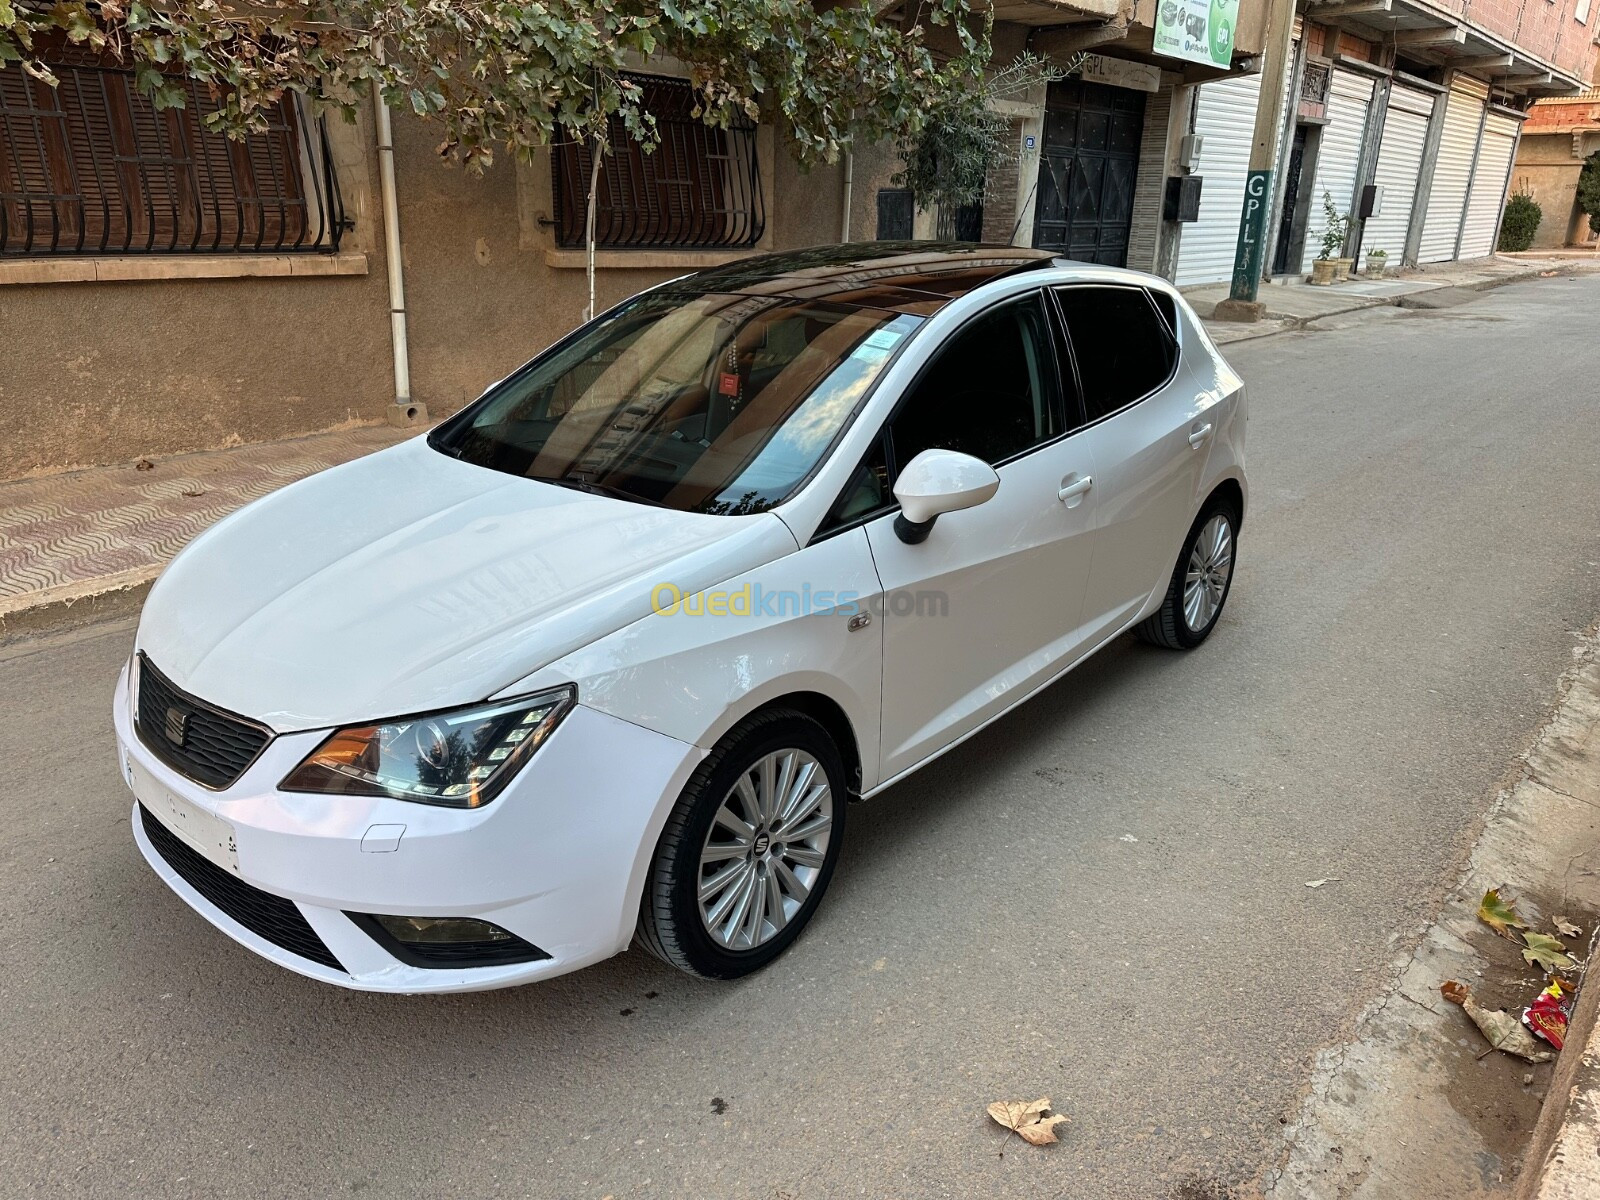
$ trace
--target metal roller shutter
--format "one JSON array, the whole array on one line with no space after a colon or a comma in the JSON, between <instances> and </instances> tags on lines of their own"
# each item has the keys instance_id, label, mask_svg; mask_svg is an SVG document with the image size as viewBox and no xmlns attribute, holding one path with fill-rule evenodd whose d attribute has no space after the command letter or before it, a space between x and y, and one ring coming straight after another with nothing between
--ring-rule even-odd
<instances>
[{"instance_id":1,"label":"metal roller shutter","mask_svg":"<svg viewBox=\"0 0 1600 1200\"><path fill-rule=\"evenodd\" d=\"M1486 119L1468 200L1459 257L1465 259L1484 257L1492 253L1518 134L1518 122L1513 118L1491 112Z\"/></svg>"},{"instance_id":2,"label":"metal roller shutter","mask_svg":"<svg viewBox=\"0 0 1600 1200\"><path fill-rule=\"evenodd\" d=\"M1458 76L1452 86L1444 119L1443 132L1435 165L1418 258L1423 263L1447 261L1455 258L1479 131L1483 118L1487 87L1479 81Z\"/></svg>"},{"instance_id":3,"label":"metal roller shutter","mask_svg":"<svg viewBox=\"0 0 1600 1200\"><path fill-rule=\"evenodd\" d=\"M1204 138L1196 173L1203 177L1199 219L1183 227L1176 281L1181 287L1230 280L1234 262L1260 82L1258 74L1205 83L1196 98L1195 132Z\"/></svg>"},{"instance_id":4,"label":"metal roller shutter","mask_svg":"<svg viewBox=\"0 0 1600 1200\"><path fill-rule=\"evenodd\" d=\"M1317 152L1311 212L1302 268L1306 272L1321 249L1320 238L1325 225L1323 213L1323 195L1328 193L1340 215L1353 211L1355 184L1374 87L1373 81L1368 77L1336 68L1333 73L1327 107L1328 123L1323 129Z\"/></svg>"},{"instance_id":5,"label":"metal roller shutter","mask_svg":"<svg viewBox=\"0 0 1600 1200\"><path fill-rule=\"evenodd\" d=\"M1383 188L1382 213L1368 221L1363 232L1362 251L1381 249L1387 251L1392 268L1400 265L1414 207L1430 118L1435 99L1434 95L1399 86L1391 88L1373 182Z\"/></svg>"}]
</instances>

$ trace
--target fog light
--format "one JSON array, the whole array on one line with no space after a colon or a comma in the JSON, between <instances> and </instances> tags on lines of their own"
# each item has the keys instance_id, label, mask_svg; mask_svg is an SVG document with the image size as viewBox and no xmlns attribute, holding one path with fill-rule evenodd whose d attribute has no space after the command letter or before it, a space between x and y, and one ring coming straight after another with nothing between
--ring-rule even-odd
<instances>
[{"instance_id":1,"label":"fog light","mask_svg":"<svg viewBox=\"0 0 1600 1200\"><path fill-rule=\"evenodd\" d=\"M468 943L495 943L515 940L514 935L490 923L470 918L442 918L375 915L374 919L395 939L407 945L442 945Z\"/></svg>"},{"instance_id":2,"label":"fog light","mask_svg":"<svg viewBox=\"0 0 1600 1200\"><path fill-rule=\"evenodd\" d=\"M417 917L349 912L347 916L393 957L408 965L425 968L462 968L500 966L549 959L551 955L522 938L492 923L474 918L440 917Z\"/></svg>"}]
</instances>

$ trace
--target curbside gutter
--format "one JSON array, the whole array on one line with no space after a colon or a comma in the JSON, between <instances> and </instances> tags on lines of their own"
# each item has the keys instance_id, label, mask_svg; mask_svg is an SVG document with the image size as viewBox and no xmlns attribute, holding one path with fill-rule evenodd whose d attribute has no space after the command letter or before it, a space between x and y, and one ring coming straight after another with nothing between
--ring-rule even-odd
<instances>
[{"instance_id":1,"label":"curbside gutter","mask_svg":"<svg viewBox=\"0 0 1600 1200\"><path fill-rule=\"evenodd\" d=\"M1593 1200L1600 1195L1600 973L1594 973L1595 954L1600 951L1600 936L1590 942L1590 972L1580 989L1564 1049L1555 1066L1544 1107L1536 1124L1514 1200Z\"/></svg>"}]
</instances>

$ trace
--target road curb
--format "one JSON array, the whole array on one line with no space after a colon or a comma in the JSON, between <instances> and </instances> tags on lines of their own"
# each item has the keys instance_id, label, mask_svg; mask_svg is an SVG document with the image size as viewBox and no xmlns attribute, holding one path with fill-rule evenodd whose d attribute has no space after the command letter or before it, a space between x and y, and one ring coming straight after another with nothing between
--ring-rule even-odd
<instances>
[{"instance_id":1,"label":"road curb","mask_svg":"<svg viewBox=\"0 0 1600 1200\"><path fill-rule=\"evenodd\" d=\"M1581 985L1563 1051L1555 1066L1546 1099L1524 1161L1515 1200L1591 1200L1600 1193L1600 976ZM1600 943L1599 937L1591 945L1590 964Z\"/></svg>"},{"instance_id":2,"label":"road curb","mask_svg":"<svg viewBox=\"0 0 1600 1200\"><path fill-rule=\"evenodd\" d=\"M165 564L151 564L112 576L30 594L15 599L23 601L10 608L0 607L0 646L41 634L58 632L102 620L134 615L140 610L151 586Z\"/></svg>"}]
</instances>

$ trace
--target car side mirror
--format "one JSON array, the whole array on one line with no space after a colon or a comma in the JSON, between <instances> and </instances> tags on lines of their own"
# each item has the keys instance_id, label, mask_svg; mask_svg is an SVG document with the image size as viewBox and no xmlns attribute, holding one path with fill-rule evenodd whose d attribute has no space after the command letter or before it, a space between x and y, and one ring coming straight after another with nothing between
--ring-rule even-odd
<instances>
[{"instance_id":1,"label":"car side mirror","mask_svg":"<svg viewBox=\"0 0 1600 1200\"><path fill-rule=\"evenodd\" d=\"M929 449L918 454L900 473L893 492L902 509L894 524L895 533L905 544L918 544L926 539L939 515L976 506L992 498L998 489L1000 480L993 468L974 456L943 449Z\"/></svg>"}]
</instances>

